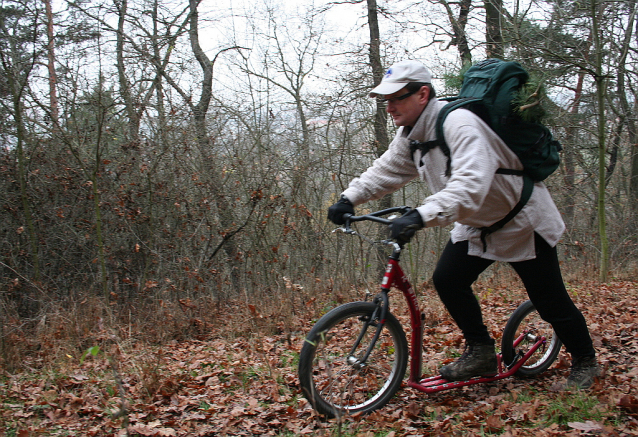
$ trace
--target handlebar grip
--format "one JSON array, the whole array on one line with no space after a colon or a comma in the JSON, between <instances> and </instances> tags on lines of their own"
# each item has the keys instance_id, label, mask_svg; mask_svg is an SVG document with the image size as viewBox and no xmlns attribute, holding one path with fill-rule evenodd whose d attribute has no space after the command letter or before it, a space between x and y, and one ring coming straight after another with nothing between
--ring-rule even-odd
<instances>
[{"instance_id":1,"label":"handlebar grip","mask_svg":"<svg viewBox=\"0 0 638 437\"><path fill-rule=\"evenodd\" d=\"M395 212L401 212L399 213L404 214L413 209L406 206L399 207L394 207L382 210L359 216L349 213L344 213L342 217L347 228L351 222L366 221L372 221L384 224L389 224L393 222L391 220L380 216L389 214Z\"/></svg>"}]
</instances>

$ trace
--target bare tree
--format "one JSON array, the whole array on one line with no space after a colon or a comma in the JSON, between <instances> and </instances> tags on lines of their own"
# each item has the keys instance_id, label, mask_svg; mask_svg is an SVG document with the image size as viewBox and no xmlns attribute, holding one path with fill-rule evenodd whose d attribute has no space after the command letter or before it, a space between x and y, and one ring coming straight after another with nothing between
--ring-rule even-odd
<instances>
[{"instance_id":1,"label":"bare tree","mask_svg":"<svg viewBox=\"0 0 638 437\"><path fill-rule=\"evenodd\" d=\"M368 12L368 23L370 39L369 58L372 71L373 82L376 87L381 81L385 71L380 51L381 41L378 18L377 4L376 0L367 0ZM382 101L377 99L374 121L375 145L376 143L377 156L381 156L387 149L389 144L389 139L387 129L388 118L385 106ZM389 196L388 205L391 204L391 196Z\"/></svg>"},{"instance_id":2,"label":"bare tree","mask_svg":"<svg viewBox=\"0 0 638 437\"><path fill-rule=\"evenodd\" d=\"M291 127L302 135L295 135L291 138L295 148L289 155L291 172L290 183L291 197L304 204L307 199L306 182L312 167L310 129L308 121L307 82L314 71L322 41L323 33L317 15L311 12L300 18L304 25L303 32L299 33L279 21L275 11L269 9L265 29L263 52L256 56L262 56L257 68L250 66L250 60L246 56L243 68L246 73L267 83L283 93L285 99L289 98L295 114L296 119Z\"/></svg>"},{"instance_id":3,"label":"bare tree","mask_svg":"<svg viewBox=\"0 0 638 437\"><path fill-rule=\"evenodd\" d=\"M502 0L485 0L484 4L486 16L485 20L486 28L486 53L488 58L498 58L502 59L504 55L503 39L501 30L504 18L502 13L503 7Z\"/></svg>"},{"instance_id":4,"label":"bare tree","mask_svg":"<svg viewBox=\"0 0 638 437\"><path fill-rule=\"evenodd\" d=\"M605 43L601 35L601 20L605 7L605 3L592 0L590 4L590 17L592 28L594 59L592 66L594 79L596 86L596 94L598 115L597 120L599 179L598 182L598 226L600 243L601 257L599 277L603 282L607 280L609 268L609 244L607 233L606 198L606 136L606 124L605 105L607 90L608 77L604 70L604 56L603 52Z\"/></svg>"},{"instance_id":5,"label":"bare tree","mask_svg":"<svg viewBox=\"0 0 638 437\"><path fill-rule=\"evenodd\" d=\"M54 19L51 4L51 0L45 0L47 31L47 37L48 41L47 46L47 51L49 82L49 91L50 115L54 126L59 123L59 105L57 95L57 82L55 50Z\"/></svg>"},{"instance_id":6,"label":"bare tree","mask_svg":"<svg viewBox=\"0 0 638 437\"><path fill-rule=\"evenodd\" d=\"M37 30L41 24L39 17L40 12L37 8L32 8L29 2L16 2L0 8L0 62L9 102L1 101L13 118L15 133L15 146L17 158L18 175L21 203L26 224L30 247L34 281L40 281L40 263L38 245L38 237L27 187L28 182L27 171L27 165L28 159L26 150L27 134L25 123L25 102L30 84L30 76L41 54L37 44Z\"/></svg>"},{"instance_id":7,"label":"bare tree","mask_svg":"<svg viewBox=\"0 0 638 437\"><path fill-rule=\"evenodd\" d=\"M629 13L622 44L619 48L620 56L618 61L617 84L617 93L620 104L619 116L620 118L619 127L626 126L627 130L629 146L629 154L631 158L631 162L629 176L629 193L630 207L634 215L638 215L638 129L635 109L631 107L626 91L627 85L627 77L630 73L627 63L628 57L632 48L632 41L636 36L638 29L634 29L637 24L636 17L638 9L638 2L635 0L630 0L626 2Z\"/></svg>"},{"instance_id":8,"label":"bare tree","mask_svg":"<svg viewBox=\"0 0 638 437\"><path fill-rule=\"evenodd\" d=\"M631 37L627 37L627 30L633 28L634 12L633 3L614 3L602 1L593 1L586 4L554 2L543 2L541 8L549 14L542 25L518 15L507 19L516 21L514 27L517 33L511 40L519 54L526 60L540 67L539 71L558 89L568 90L574 95L568 110L571 115L558 122L571 124L566 126L564 171L567 185L567 224L573 229L577 222L589 227L597 226L597 241L590 244L598 246L599 277L605 281L610 270L609 214L620 215L623 211L614 207L618 202L620 191L612 182L618 171L623 145L621 139L623 130L628 128L626 108L622 109L622 95L631 89L623 83L632 76L625 74L627 62L622 50L613 50L614 46L631 43ZM577 195L596 207L588 209L589 214L574 214L573 208L578 206ZM614 81L616 79L617 117L610 117L610 102ZM577 240L580 244L592 231L584 228ZM583 216L590 216L590 223L583 223ZM613 52L621 53L620 57L608 55ZM633 51L628 48L625 53L629 56ZM584 186L583 181L593 182Z\"/></svg>"},{"instance_id":9,"label":"bare tree","mask_svg":"<svg viewBox=\"0 0 638 437\"><path fill-rule=\"evenodd\" d=\"M445 9L450 23L452 27L453 37L449 45L456 45L459 53L462 67L472 63L472 56L466 32L466 28L470 11L472 4L472 0L461 0L458 4L458 15L454 14L451 3L446 0L439 0L439 1Z\"/></svg>"},{"instance_id":10,"label":"bare tree","mask_svg":"<svg viewBox=\"0 0 638 437\"><path fill-rule=\"evenodd\" d=\"M214 65L218 55L224 51L239 49L239 47L231 47L220 51L212 61L206 54L200 45L199 34L199 25L198 0L190 0L189 29L189 39L192 50L203 74L200 92L200 98L196 104L187 99L188 104L192 111L198 143L203 161L204 173L209 180L208 188L212 190L214 200L217 206L221 227L224 231L222 235L222 240L220 244L223 248L231 265L231 276L235 284L238 285L237 269L235 265L239 258L237 247L233 238L237 231L242 229L236 222L234 209L227 195L223 190L223 184L220 178L221 172L217 165L207 130L206 118L212 95L213 71ZM172 86L182 89L175 82L171 81ZM183 91L179 92L184 95Z\"/></svg>"}]
</instances>

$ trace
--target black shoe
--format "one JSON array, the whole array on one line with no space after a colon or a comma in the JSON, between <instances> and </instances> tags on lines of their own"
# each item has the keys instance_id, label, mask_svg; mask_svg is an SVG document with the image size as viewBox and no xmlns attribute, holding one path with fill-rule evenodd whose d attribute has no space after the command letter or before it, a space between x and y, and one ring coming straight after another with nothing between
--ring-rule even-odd
<instances>
[{"instance_id":1,"label":"black shoe","mask_svg":"<svg viewBox=\"0 0 638 437\"><path fill-rule=\"evenodd\" d=\"M449 381L461 381L480 376L492 376L498 373L497 364L497 359L494 344L485 344L467 343L465 350L459 359L452 363L441 367L440 374L443 378Z\"/></svg>"},{"instance_id":2,"label":"black shoe","mask_svg":"<svg viewBox=\"0 0 638 437\"><path fill-rule=\"evenodd\" d=\"M596 378L600 376L600 370L595 357L574 357L572 363L571 372L566 381L565 387L569 389L581 389L585 390L590 388L594 383Z\"/></svg>"}]
</instances>

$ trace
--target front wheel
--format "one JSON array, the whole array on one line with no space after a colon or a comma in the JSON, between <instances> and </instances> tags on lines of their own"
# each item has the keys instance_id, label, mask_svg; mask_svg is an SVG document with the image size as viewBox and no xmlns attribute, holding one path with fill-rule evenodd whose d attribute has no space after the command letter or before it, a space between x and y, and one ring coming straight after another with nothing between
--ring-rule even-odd
<instances>
[{"instance_id":1,"label":"front wheel","mask_svg":"<svg viewBox=\"0 0 638 437\"><path fill-rule=\"evenodd\" d=\"M353 302L335 308L321 318L310 331L301 350L298 370L301 387L305 396L319 413L332 417L339 416L345 413L370 412L386 404L400 387L406 369L408 357L408 348L405 334L398 320L388 312L379 337L376 341L368 358L364 363L360 361L368 349L379 324L378 315L379 306L370 302Z\"/></svg>"},{"instance_id":2,"label":"front wheel","mask_svg":"<svg viewBox=\"0 0 638 437\"><path fill-rule=\"evenodd\" d=\"M543 320L538 313L532 302L528 300L523 303L512 313L504 329L501 348L503 360L506 365L513 365L516 359L520 359L541 336L545 337L545 341L515 373L519 376L535 376L547 370L556 359L563 344L554 331L551 325Z\"/></svg>"}]
</instances>

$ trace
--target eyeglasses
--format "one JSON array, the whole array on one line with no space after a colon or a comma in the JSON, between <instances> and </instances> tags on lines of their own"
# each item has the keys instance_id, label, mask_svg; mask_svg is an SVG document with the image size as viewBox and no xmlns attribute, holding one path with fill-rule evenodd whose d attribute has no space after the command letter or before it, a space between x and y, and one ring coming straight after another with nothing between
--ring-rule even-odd
<instances>
[{"instance_id":1,"label":"eyeglasses","mask_svg":"<svg viewBox=\"0 0 638 437\"><path fill-rule=\"evenodd\" d=\"M400 96L387 99L381 99L382 102L387 103L396 103L396 102L404 100L418 92L420 90L414 90Z\"/></svg>"}]
</instances>

